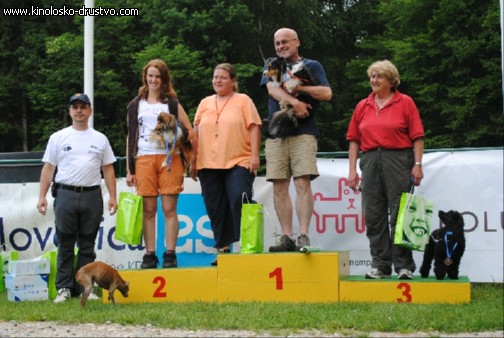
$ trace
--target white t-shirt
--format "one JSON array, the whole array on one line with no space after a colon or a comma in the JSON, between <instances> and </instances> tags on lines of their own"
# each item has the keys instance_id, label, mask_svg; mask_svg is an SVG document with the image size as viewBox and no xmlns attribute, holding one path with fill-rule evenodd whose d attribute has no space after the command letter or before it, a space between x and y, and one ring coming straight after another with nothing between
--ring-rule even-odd
<instances>
[{"instance_id":1,"label":"white t-shirt","mask_svg":"<svg viewBox=\"0 0 504 338\"><path fill-rule=\"evenodd\" d=\"M147 102L145 99L141 99L139 103L138 112L139 136L137 145L138 149L137 156L161 154L166 154L166 149L161 147L155 142L151 142L149 138L151 133L156 126L158 115L162 112L173 113L169 111L168 104L160 103L156 103L152 104Z\"/></svg>"},{"instance_id":2,"label":"white t-shirt","mask_svg":"<svg viewBox=\"0 0 504 338\"><path fill-rule=\"evenodd\" d=\"M55 179L57 183L76 186L92 186L101 184L101 175L100 170L103 165L107 165L115 162L116 160L108 140L105 135L91 128L89 128L83 131L77 130L70 126L52 134L49 139L42 161L57 166L58 170Z\"/></svg>"}]
</instances>

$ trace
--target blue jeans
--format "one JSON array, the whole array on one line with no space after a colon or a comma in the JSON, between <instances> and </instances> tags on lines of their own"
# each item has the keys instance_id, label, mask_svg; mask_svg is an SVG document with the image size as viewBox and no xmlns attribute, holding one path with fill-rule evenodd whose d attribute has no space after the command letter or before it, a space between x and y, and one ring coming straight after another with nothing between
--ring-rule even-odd
<instances>
[{"instance_id":1,"label":"blue jeans","mask_svg":"<svg viewBox=\"0 0 504 338\"><path fill-rule=\"evenodd\" d=\"M245 168L240 166L236 166L230 169L205 169L199 170L198 175L201 184L202 194L208 215L211 222L211 227L214 234L215 248L222 248L240 240L240 228L242 197L243 193L246 193L248 200L252 201L253 185L255 175Z\"/></svg>"}]
</instances>

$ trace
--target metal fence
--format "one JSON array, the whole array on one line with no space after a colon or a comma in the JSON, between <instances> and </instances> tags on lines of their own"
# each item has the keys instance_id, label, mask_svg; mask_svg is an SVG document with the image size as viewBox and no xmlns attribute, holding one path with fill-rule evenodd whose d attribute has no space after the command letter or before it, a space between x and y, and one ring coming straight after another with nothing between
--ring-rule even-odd
<instances>
[{"instance_id":1,"label":"metal fence","mask_svg":"<svg viewBox=\"0 0 504 338\"><path fill-rule=\"evenodd\" d=\"M43 165L42 159L44 151L37 152L24 152L0 153L0 183L18 183L39 182L40 178L40 172ZM485 148L454 148L428 149L424 150L425 153L438 152L450 152L473 151L496 150L503 150L504 147L487 147ZM116 157L117 161L114 166L117 177L126 177L126 157ZM341 151L339 152L318 152L316 157L323 158L348 158L348 151ZM264 164L265 161L264 154L261 154L261 161L263 165L258 172L258 176L264 175Z\"/></svg>"}]
</instances>

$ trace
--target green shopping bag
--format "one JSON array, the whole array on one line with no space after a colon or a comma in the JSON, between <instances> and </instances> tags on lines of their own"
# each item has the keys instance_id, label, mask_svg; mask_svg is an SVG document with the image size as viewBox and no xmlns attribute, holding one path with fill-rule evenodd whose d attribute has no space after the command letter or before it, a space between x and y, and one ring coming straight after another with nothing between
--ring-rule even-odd
<instances>
[{"instance_id":1,"label":"green shopping bag","mask_svg":"<svg viewBox=\"0 0 504 338\"><path fill-rule=\"evenodd\" d=\"M51 300L55 299L57 295L57 291L55 283L56 279L57 271L57 250L52 251L46 252L41 255L41 258L47 259L50 263L50 272L48 278L48 295ZM79 250L76 247L75 251Z\"/></svg>"},{"instance_id":2,"label":"green shopping bag","mask_svg":"<svg viewBox=\"0 0 504 338\"><path fill-rule=\"evenodd\" d=\"M247 198L246 203L243 203L243 197L247 197L244 192L242 199L241 222L240 226L241 232L240 241L241 249L241 253L262 253L264 248L264 222L263 205L254 202L250 203Z\"/></svg>"},{"instance_id":3,"label":"green shopping bag","mask_svg":"<svg viewBox=\"0 0 504 338\"><path fill-rule=\"evenodd\" d=\"M429 241L430 229L433 213L433 203L422 196L413 194L413 187L411 192L402 192L394 237L394 244L408 248L412 250L424 251Z\"/></svg>"},{"instance_id":4,"label":"green shopping bag","mask_svg":"<svg viewBox=\"0 0 504 338\"><path fill-rule=\"evenodd\" d=\"M5 290L5 286L4 277L8 272L8 262L11 261L18 260L19 258L19 253L16 251L0 251L0 292L6 291Z\"/></svg>"},{"instance_id":5,"label":"green shopping bag","mask_svg":"<svg viewBox=\"0 0 504 338\"><path fill-rule=\"evenodd\" d=\"M141 196L128 192L120 192L119 201L116 219L115 238L127 244L136 245L140 245L142 237L143 198Z\"/></svg>"}]
</instances>

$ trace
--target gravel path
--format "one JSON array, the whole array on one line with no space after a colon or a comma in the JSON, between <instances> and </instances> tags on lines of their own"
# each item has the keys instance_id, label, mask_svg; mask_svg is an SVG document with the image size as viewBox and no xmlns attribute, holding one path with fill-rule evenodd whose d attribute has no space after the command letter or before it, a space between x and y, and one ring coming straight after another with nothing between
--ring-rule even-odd
<instances>
[{"instance_id":1,"label":"gravel path","mask_svg":"<svg viewBox=\"0 0 504 338\"><path fill-rule=\"evenodd\" d=\"M276 332L257 332L242 330L235 330L231 331L227 330L198 330L194 331L190 330L165 329L152 326L133 326L114 324L110 323L106 324L94 324L88 323L76 325L60 324L56 322L34 322L0 321L0 337L267 337L273 335L283 337L372 337L504 337L504 331L469 333L447 334L441 334L437 332L404 334L377 332L372 332L368 333L347 331L343 333L326 334L316 330L298 331L290 333Z\"/></svg>"}]
</instances>

